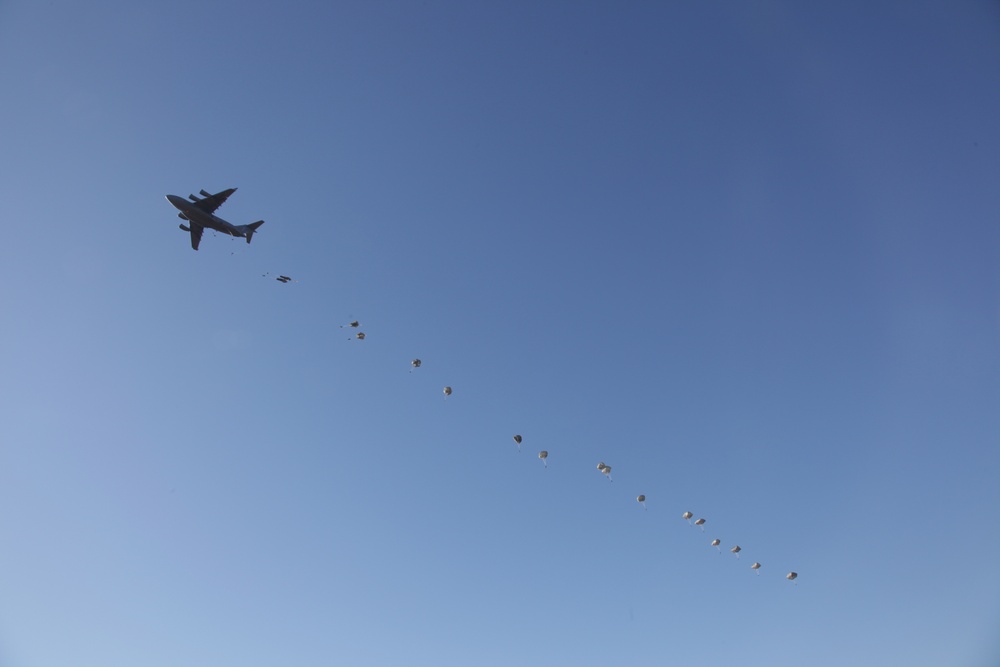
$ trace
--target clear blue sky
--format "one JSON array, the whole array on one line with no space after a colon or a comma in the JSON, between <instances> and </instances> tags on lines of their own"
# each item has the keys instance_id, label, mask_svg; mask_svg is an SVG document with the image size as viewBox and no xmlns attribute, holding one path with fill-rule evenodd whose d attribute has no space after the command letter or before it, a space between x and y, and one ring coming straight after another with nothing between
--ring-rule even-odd
<instances>
[{"instance_id":1,"label":"clear blue sky","mask_svg":"<svg viewBox=\"0 0 1000 667\"><path fill-rule=\"evenodd\" d=\"M8 2L0 5L0 191L3 213L0 355L0 664L11 667L668 665L820 666L995 666L1000 656L1000 251L1000 6L995 2L714 3L470 2ZM218 214L236 224L267 220L252 244L209 233L194 253L165 195L240 188ZM704 534L679 517L686 509L709 519ZM357 318L368 338L357 342L340 326ZM614 466L610 483L595 469L599 460Z\"/></svg>"}]
</instances>

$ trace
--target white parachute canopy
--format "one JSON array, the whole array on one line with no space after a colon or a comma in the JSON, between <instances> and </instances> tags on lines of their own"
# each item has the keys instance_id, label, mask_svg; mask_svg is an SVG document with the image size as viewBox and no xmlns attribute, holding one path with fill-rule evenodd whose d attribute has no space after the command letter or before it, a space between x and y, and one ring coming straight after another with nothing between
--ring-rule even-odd
<instances>
[{"instance_id":1,"label":"white parachute canopy","mask_svg":"<svg viewBox=\"0 0 1000 667\"><path fill-rule=\"evenodd\" d=\"M638 503L642 505L644 509L647 509L645 502L646 498L647 497L643 494L639 494L636 499Z\"/></svg>"},{"instance_id":2,"label":"white parachute canopy","mask_svg":"<svg viewBox=\"0 0 1000 667\"><path fill-rule=\"evenodd\" d=\"M716 548L721 555L721 550L719 547L720 543L721 545L721 540L717 538L712 540L711 545L712 546Z\"/></svg>"},{"instance_id":3,"label":"white parachute canopy","mask_svg":"<svg viewBox=\"0 0 1000 667\"><path fill-rule=\"evenodd\" d=\"M761 567L761 565L759 562L755 562L751 565L751 569L755 571L758 576L759 576L759 571Z\"/></svg>"},{"instance_id":4,"label":"white parachute canopy","mask_svg":"<svg viewBox=\"0 0 1000 667\"><path fill-rule=\"evenodd\" d=\"M538 453L538 458L542 460L545 467L547 468L547 462L548 452L545 450L543 450Z\"/></svg>"},{"instance_id":5,"label":"white parachute canopy","mask_svg":"<svg viewBox=\"0 0 1000 667\"><path fill-rule=\"evenodd\" d=\"M730 549L731 553L735 554L738 559L739 557L739 553L742 549L738 544Z\"/></svg>"},{"instance_id":6,"label":"white parachute canopy","mask_svg":"<svg viewBox=\"0 0 1000 667\"><path fill-rule=\"evenodd\" d=\"M793 572L789 572L786 576L786 579L793 581L799 576L796 572L792 571Z\"/></svg>"},{"instance_id":7,"label":"white parachute canopy","mask_svg":"<svg viewBox=\"0 0 1000 667\"><path fill-rule=\"evenodd\" d=\"M449 386L445 386L443 390L445 397L450 396L452 393L452 388Z\"/></svg>"},{"instance_id":8,"label":"white parachute canopy","mask_svg":"<svg viewBox=\"0 0 1000 667\"><path fill-rule=\"evenodd\" d=\"M598 466L599 471L606 475L609 481L613 481L610 476L611 471L611 467L601 462Z\"/></svg>"},{"instance_id":9,"label":"white parachute canopy","mask_svg":"<svg viewBox=\"0 0 1000 667\"><path fill-rule=\"evenodd\" d=\"M411 362L411 367L415 369L420 367L422 363L420 359L418 357L417 359L413 359Z\"/></svg>"},{"instance_id":10,"label":"white parachute canopy","mask_svg":"<svg viewBox=\"0 0 1000 667\"><path fill-rule=\"evenodd\" d=\"M702 531L703 533L704 531L703 525L706 523L706 519L702 518L700 518L694 522L694 525L696 525L700 527Z\"/></svg>"},{"instance_id":11,"label":"white parachute canopy","mask_svg":"<svg viewBox=\"0 0 1000 667\"><path fill-rule=\"evenodd\" d=\"M682 518L686 520L690 523L692 522L690 521L693 516L693 514L689 511L682 513Z\"/></svg>"}]
</instances>

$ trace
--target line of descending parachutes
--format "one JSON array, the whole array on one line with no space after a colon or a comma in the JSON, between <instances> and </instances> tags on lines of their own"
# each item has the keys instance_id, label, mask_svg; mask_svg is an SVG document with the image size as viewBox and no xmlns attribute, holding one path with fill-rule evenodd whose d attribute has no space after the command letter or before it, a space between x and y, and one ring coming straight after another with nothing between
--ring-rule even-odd
<instances>
[{"instance_id":1,"label":"line of descending parachutes","mask_svg":"<svg viewBox=\"0 0 1000 667\"><path fill-rule=\"evenodd\" d=\"M695 515L689 511L684 511L680 517L693 527L697 526L703 534L708 519L702 517L694 519ZM597 470L605 476L609 482L613 482L611 475L612 467L601 460L597 465ZM542 461L544 468L548 467L549 450L538 451L538 458ZM740 545L736 544L728 549L738 561L743 550ZM410 373L422 367L422 362L418 357L410 361ZM760 561L754 561L749 567L758 577L763 566ZM521 434L514 434L513 439L519 453L524 439ZM709 543L721 555L721 539L715 538ZM788 580L797 583L798 573L790 570L784 577ZM639 494L636 498L637 502L647 511L645 494ZM452 395L453 391L451 386L444 386L443 391L445 399ZM360 325L358 321L354 321L340 327L358 329ZM355 339L364 340L366 334L358 332Z\"/></svg>"},{"instance_id":2,"label":"line of descending parachutes","mask_svg":"<svg viewBox=\"0 0 1000 667\"><path fill-rule=\"evenodd\" d=\"M348 341L365 341L366 333L360 330L360 321L353 320L347 324L339 326L343 329L352 329L356 332ZM704 517L700 517L692 522L694 515L691 511L686 511L680 516L692 526L697 526L704 534L707 521ZM612 467L601 460L597 466L598 471L606 477L609 482L613 481L611 475ZM299 281L285 274L280 274L275 277L276 281L285 284ZM543 450L538 453L538 458L542 461L544 468L548 467L549 451ZM755 561L749 567L758 577L763 566L759 561ZM737 544L728 549L739 561L742 547ZM420 368L422 364L421 359L415 358L410 363L410 372ZM524 438L519 433L512 437L519 452ZM720 538L714 538L709 544L722 554ZM454 393L450 384L442 389L445 400ZM645 494L641 494L636 497L637 502L647 511ZM786 579L794 582L798 577L797 572L791 571L786 574ZM266 278L271 276L271 272L265 272L262 276ZM192 195L191 200L198 201ZM202 194L207 196L206 192L202 190ZM246 236L248 244L250 238Z\"/></svg>"},{"instance_id":3,"label":"line of descending parachutes","mask_svg":"<svg viewBox=\"0 0 1000 667\"><path fill-rule=\"evenodd\" d=\"M692 512L686 511L680 516L693 527L697 526L704 534L707 518L700 517L692 521L695 516ZM609 481L613 481L611 477L611 466L602 461L597 464L597 468ZM758 577L763 566L760 561L754 561L749 567ZM732 546L729 550L738 561L743 548L737 544ZM715 538L709 544L721 554L721 539ZM787 580L795 582L799 574L793 570L784 575ZM645 494L639 494L635 499L647 511ZM515 435L514 439L518 446L518 452L523 439L521 435ZM541 451L538 457L544 460L548 458L548 451Z\"/></svg>"}]
</instances>

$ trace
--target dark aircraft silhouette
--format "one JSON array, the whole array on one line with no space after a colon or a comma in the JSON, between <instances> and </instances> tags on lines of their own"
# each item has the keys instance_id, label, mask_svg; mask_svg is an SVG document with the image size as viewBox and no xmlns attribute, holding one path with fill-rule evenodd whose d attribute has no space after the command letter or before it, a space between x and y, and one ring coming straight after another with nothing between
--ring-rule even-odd
<instances>
[{"instance_id":1,"label":"dark aircraft silhouette","mask_svg":"<svg viewBox=\"0 0 1000 667\"><path fill-rule=\"evenodd\" d=\"M199 190L204 199L198 199L193 195L189 195L190 202L176 195L167 195L166 199L181 212L177 215L182 219L189 221L191 226L181 224L179 228L191 234L191 245L194 250L198 249L204 229L209 228L236 237L244 237L249 245L254 232L265 222L262 220L246 225L233 225L226 221L215 216L214 212L235 192L236 188L231 188L213 195L203 190Z\"/></svg>"}]
</instances>

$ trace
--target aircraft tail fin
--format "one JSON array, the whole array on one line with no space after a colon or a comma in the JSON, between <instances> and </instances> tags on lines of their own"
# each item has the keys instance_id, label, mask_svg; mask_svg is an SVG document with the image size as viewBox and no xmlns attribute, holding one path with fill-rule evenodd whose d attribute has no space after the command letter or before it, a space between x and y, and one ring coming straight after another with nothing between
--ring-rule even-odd
<instances>
[{"instance_id":1,"label":"aircraft tail fin","mask_svg":"<svg viewBox=\"0 0 1000 667\"><path fill-rule=\"evenodd\" d=\"M247 243L249 244L254 233L260 226L264 224L263 220L246 225L243 226L243 230L246 238Z\"/></svg>"}]
</instances>

